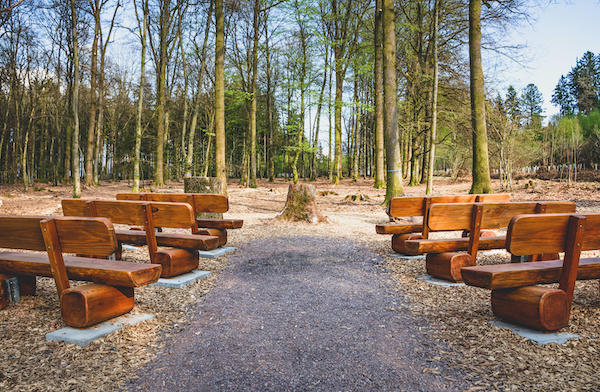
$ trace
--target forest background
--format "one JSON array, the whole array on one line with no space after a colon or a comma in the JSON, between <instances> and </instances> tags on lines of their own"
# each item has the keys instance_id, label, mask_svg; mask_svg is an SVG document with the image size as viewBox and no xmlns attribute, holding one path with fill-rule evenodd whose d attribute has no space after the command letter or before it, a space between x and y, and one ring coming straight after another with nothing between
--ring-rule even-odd
<instances>
[{"instance_id":1,"label":"forest background","mask_svg":"<svg viewBox=\"0 0 600 392\"><path fill-rule=\"evenodd\" d=\"M139 179L161 184L166 180L195 175L219 176L218 148L222 149L226 176L239 178L241 185L254 186L256 178L314 179L326 175L334 183L342 177L374 177L376 186L383 186L381 176L385 169L377 158L386 154L383 142L377 142L381 116L376 106L381 70L375 65L381 37L377 24L379 2L342 0L229 0L223 1L159 0L0 0L0 183L22 183L27 190L34 181L56 183L68 181L95 185L101 180ZM474 139L469 74L469 12L474 0L409 1L395 3L395 83L400 174L411 185L423 183L435 173L455 177L472 168ZM489 174L500 178L505 189L511 188L513 175L524 166L556 170L571 181L581 167L597 168L600 144L600 55L586 51L558 81L551 100L561 111L544 126L541 93L533 83L520 90L510 87L505 91L485 91L485 124L489 149ZM513 27L527 22L530 4L522 0L482 2L483 49L519 59L523 48L504 45L501 39ZM219 79L224 81L224 145L219 147ZM224 76L219 77L219 19L224 28Z\"/></svg>"}]
</instances>

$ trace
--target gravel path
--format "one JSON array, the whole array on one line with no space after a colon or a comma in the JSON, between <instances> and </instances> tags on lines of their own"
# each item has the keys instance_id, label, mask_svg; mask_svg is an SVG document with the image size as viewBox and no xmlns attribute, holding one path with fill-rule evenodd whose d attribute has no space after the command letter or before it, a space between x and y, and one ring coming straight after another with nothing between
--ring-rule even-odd
<instances>
[{"instance_id":1,"label":"gravel path","mask_svg":"<svg viewBox=\"0 0 600 392\"><path fill-rule=\"evenodd\" d=\"M381 257L345 238L305 237L259 239L244 245L230 259L230 265L221 275L216 287L196 308L189 324L167 342L165 350L150 366L139 373L140 378L128 388L158 391L458 391L467 389L458 376L443 369L446 378L432 372L430 360L436 355L436 346L421 335L426 325L408 312L400 294L392 290L393 284L387 274L376 266L382 262Z\"/></svg>"}]
</instances>

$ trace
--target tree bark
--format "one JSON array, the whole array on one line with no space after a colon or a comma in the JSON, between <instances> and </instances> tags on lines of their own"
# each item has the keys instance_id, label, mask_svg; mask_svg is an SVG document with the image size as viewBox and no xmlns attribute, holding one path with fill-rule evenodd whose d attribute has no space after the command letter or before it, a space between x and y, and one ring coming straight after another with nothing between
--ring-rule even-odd
<instances>
[{"instance_id":1,"label":"tree bark","mask_svg":"<svg viewBox=\"0 0 600 392\"><path fill-rule=\"evenodd\" d=\"M470 193L474 194L485 193L492 193L491 180L489 170L489 163L485 107L485 100L484 79L481 54L481 10L482 0L470 0L469 5L469 43L471 112L473 139L472 185Z\"/></svg>"},{"instance_id":2,"label":"tree bark","mask_svg":"<svg viewBox=\"0 0 600 392\"><path fill-rule=\"evenodd\" d=\"M72 170L73 192L73 197L77 198L81 197L79 150L79 107L78 103L79 87L79 53L77 29L77 17L75 0L71 0L71 13L73 48L73 84L72 88L73 92L72 103L73 114L72 155Z\"/></svg>"},{"instance_id":3,"label":"tree bark","mask_svg":"<svg viewBox=\"0 0 600 392\"><path fill-rule=\"evenodd\" d=\"M384 204L388 204L392 197L398 196L403 194L401 160L399 146L399 137L397 119L397 94L396 71L396 51L395 18L394 0L383 0L383 64L384 72L383 76L384 80L384 124L386 148L387 180L386 194Z\"/></svg>"},{"instance_id":4,"label":"tree bark","mask_svg":"<svg viewBox=\"0 0 600 392\"><path fill-rule=\"evenodd\" d=\"M385 186L384 138L383 107L383 84L382 78L383 68L382 59L383 55L382 50L382 0L376 0L374 33L375 55L374 73L375 83L375 138L376 144L375 148L376 154L376 166L374 187L379 190Z\"/></svg>"},{"instance_id":5,"label":"tree bark","mask_svg":"<svg viewBox=\"0 0 600 392\"><path fill-rule=\"evenodd\" d=\"M282 220L297 222L302 221L310 223L318 223L327 222L327 217L323 216L318 210L316 203L316 190L315 186L306 184L289 184L288 193L285 207L282 211L276 218Z\"/></svg>"},{"instance_id":6,"label":"tree bark","mask_svg":"<svg viewBox=\"0 0 600 392\"><path fill-rule=\"evenodd\" d=\"M226 170L225 131L224 94L224 50L225 52L224 41L225 37L224 30L223 0L215 0L216 34L215 43L216 47L215 60L215 125L216 141L215 145L216 163L216 174L223 184L223 194L227 195L227 174Z\"/></svg>"}]
</instances>

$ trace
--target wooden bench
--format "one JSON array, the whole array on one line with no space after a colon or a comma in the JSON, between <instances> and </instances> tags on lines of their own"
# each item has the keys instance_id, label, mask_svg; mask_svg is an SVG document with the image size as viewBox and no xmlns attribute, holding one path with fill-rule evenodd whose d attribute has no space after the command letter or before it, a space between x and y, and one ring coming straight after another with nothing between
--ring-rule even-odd
<instances>
[{"instance_id":1,"label":"wooden bench","mask_svg":"<svg viewBox=\"0 0 600 392\"><path fill-rule=\"evenodd\" d=\"M430 230L425 223L428 212L431 205L439 203L456 203L491 202L510 202L510 194L480 194L478 195L447 195L416 197L395 197L391 199L388 210L388 214L391 219L404 217L416 219L420 217L422 221L418 223L389 223L376 225L376 232L379 234L392 234L392 249L396 252L403 254L408 254L404 244L407 239L415 239L428 238Z\"/></svg>"},{"instance_id":2,"label":"wooden bench","mask_svg":"<svg viewBox=\"0 0 600 392\"><path fill-rule=\"evenodd\" d=\"M566 214L520 215L513 218L507 231L506 249L515 256L543 252L564 252L564 260L554 260L526 263L517 263L469 267L463 269L463 277L466 284L492 290L492 309L495 315L512 322L534 328L549 331L558 330L568 324L572 303L575 280L600 279L600 258L580 259L580 251L600 250L600 213L588 214ZM537 284L559 283L559 289L537 286Z\"/></svg>"},{"instance_id":3,"label":"wooden bench","mask_svg":"<svg viewBox=\"0 0 600 392\"><path fill-rule=\"evenodd\" d=\"M118 193L116 197L119 200L139 200L163 202L170 202L187 203L191 205L195 213L197 226L200 234L210 235L219 237L219 246L225 245L227 241L227 230L241 228L243 224L243 220L239 219L219 219L199 218L197 214L208 213L226 213L229 209L229 202L226 196L219 194L163 193Z\"/></svg>"},{"instance_id":4,"label":"wooden bench","mask_svg":"<svg viewBox=\"0 0 600 392\"><path fill-rule=\"evenodd\" d=\"M134 226L142 226L144 230L134 229L115 229L116 234L119 244L130 244L140 246L147 245L151 262L162 265L162 272L161 277L168 278L196 269L199 264L199 257L198 250L210 250L218 247L219 237L199 234L195 222L195 218L190 205L186 203L171 203L140 201L123 201L64 199L62 205L64 216L99 216L108 218L113 224L120 224ZM155 231L155 227L191 229L191 234L159 233ZM158 246L170 247L171 248L158 250Z\"/></svg>"},{"instance_id":5,"label":"wooden bench","mask_svg":"<svg viewBox=\"0 0 600 392\"><path fill-rule=\"evenodd\" d=\"M104 218L45 217L34 216L1 216L0 221L0 247L4 248L47 252L41 253L0 251L0 275L18 277L21 294L35 294L35 276L48 276L54 278L60 299L61 316L68 325L74 327L86 327L129 312L134 306L134 288L158 281L162 266L154 264L142 264L102 259L63 255L63 253L86 253L99 257L105 257L115 252L118 246L114 229L110 221ZM68 279L94 282L70 288Z\"/></svg>"},{"instance_id":6,"label":"wooden bench","mask_svg":"<svg viewBox=\"0 0 600 392\"><path fill-rule=\"evenodd\" d=\"M458 282L462 281L461 268L475 265L478 250L503 249L505 245L506 236L498 236L489 231L483 237L481 233L485 230L506 228L513 216L520 214L543 213L575 213L576 206L573 202L546 201L540 202L482 203L445 203L435 204L430 207L426 223L430 231L469 231L469 237L433 239L410 239L405 242L405 247L410 254L426 254L427 273L435 277Z\"/></svg>"}]
</instances>

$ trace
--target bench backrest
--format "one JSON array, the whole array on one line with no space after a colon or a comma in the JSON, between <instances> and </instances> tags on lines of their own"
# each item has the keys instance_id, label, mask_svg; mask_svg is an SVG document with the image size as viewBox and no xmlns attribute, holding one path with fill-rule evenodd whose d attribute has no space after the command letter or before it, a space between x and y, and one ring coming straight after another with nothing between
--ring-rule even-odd
<instances>
[{"instance_id":1,"label":"bench backrest","mask_svg":"<svg viewBox=\"0 0 600 392\"><path fill-rule=\"evenodd\" d=\"M393 217L397 217L426 216L428 205L440 203L462 203L485 202L510 202L510 194L469 194L467 195L443 195L416 197L395 197L391 199L389 209L389 215Z\"/></svg>"},{"instance_id":2,"label":"bench backrest","mask_svg":"<svg viewBox=\"0 0 600 392\"><path fill-rule=\"evenodd\" d=\"M219 194L203 194L181 193L118 193L116 197L119 200L142 200L162 202L169 202L186 203L190 204L196 213L223 213L229 210L228 198L226 196Z\"/></svg>"},{"instance_id":3,"label":"bench backrest","mask_svg":"<svg viewBox=\"0 0 600 392\"><path fill-rule=\"evenodd\" d=\"M194 228L195 218L191 206L186 203L172 203L116 200L118 201L104 200L62 199L62 205L64 216L94 216L105 217L115 224L137 225L144 226L146 222L144 209L149 208L152 214L153 226L158 227L181 228Z\"/></svg>"},{"instance_id":4,"label":"bench backrest","mask_svg":"<svg viewBox=\"0 0 600 392\"><path fill-rule=\"evenodd\" d=\"M443 231L470 230L472 225L473 217L477 207L481 208L481 218L480 229L494 229L507 227L514 216L519 214L550 213L574 213L576 209L574 202L562 201L541 201L539 202L480 203L445 203L435 204L430 207L427 218L427 224L430 230Z\"/></svg>"},{"instance_id":5,"label":"bench backrest","mask_svg":"<svg viewBox=\"0 0 600 392\"><path fill-rule=\"evenodd\" d=\"M569 233L568 227L570 218L574 214L544 214L542 215L520 215L513 217L508 227L506 247L513 255L519 256L540 253L556 253L565 252ZM585 222L583 238L581 245L581 251L597 250L600 249L600 213L575 214L575 215L585 217Z\"/></svg>"},{"instance_id":6,"label":"bench backrest","mask_svg":"<svg viewBox=\"0 0 600 392\"><path fill-rule=\"evenodd\" d=\"M113 226L107 218L85 218L63 217L31 216L0 216L0 248L19 249L37 251L47 251L40 222L49 219L54 220L61 250L65 253L84 253L92 255L105 257L115 252L117 248L117 241Z\"/></svg>"}]
</instances>

